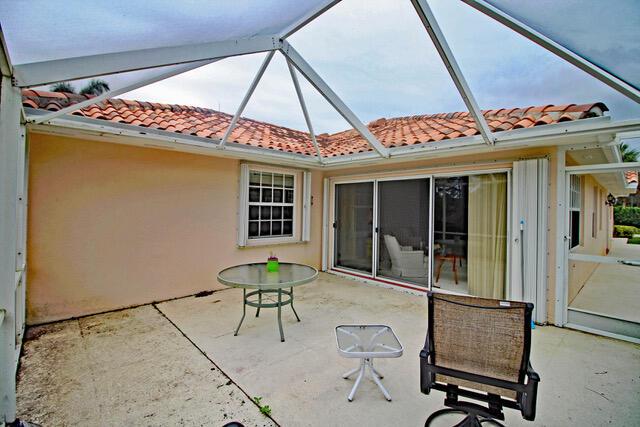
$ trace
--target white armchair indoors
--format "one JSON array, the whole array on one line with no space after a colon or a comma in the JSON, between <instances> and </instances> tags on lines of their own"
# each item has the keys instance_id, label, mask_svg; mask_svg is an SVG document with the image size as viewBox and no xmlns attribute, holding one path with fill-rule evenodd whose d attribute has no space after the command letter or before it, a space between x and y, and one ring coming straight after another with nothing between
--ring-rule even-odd
<instances>
[{"instance_id":1,"label":"white armchair indoors","mask_svg":"<svg viewBox=\"0 0 640 427\"><path fill-rule=\"evenodd\" d=\"M428 256L424 254L422 250L415 250L410 246L401 246L398 242L395 236L389 235L384 235L384 239L385 245L389 253L391 261L391 270L394 275L404 277L422 278L427 276L428 268Z\"/></svg>"}]
</instances>

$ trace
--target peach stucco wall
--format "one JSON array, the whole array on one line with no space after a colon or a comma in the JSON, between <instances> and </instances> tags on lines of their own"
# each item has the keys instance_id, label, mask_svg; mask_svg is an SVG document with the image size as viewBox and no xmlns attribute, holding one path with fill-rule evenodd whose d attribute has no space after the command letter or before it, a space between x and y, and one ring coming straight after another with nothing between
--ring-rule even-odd
<instances>
[{"instance_id":1,"label":"peach stucco wall","mask_svg":"<svg viewBox=\"0 0 640 427\"><path fill-rule=\"evenodd\" d=\"M283 259L319 266L321 258L322 175L313 173L312 192L315 202L312 208L311 242L239 249L236 242L239 160L227 159L38 134L30 134L30 194L28 220L28 323L34 324L88 314L192 294L198 291L220 287L215 278L218 271L227 266L245 262L264 260L272 250Z\"/></svg>"}]
</instances>

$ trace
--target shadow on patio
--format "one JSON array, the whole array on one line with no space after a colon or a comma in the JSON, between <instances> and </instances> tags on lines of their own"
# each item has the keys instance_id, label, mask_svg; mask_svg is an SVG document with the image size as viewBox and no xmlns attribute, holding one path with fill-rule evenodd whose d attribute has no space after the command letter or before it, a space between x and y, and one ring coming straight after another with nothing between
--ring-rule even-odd
<instances>
[{"instance_id":1,"label":"shadow on patio","mask_svg":"<svg viewBox=\"0 0 640 427\"><path fill-rule=\"evenodd\" d=\"M32 328L25 346L19 375L18 406L20 418L48 425L177 425L221 425L233 419L250 425L273 425L273 421L262 415L248 397L259 396L272 408L273 419L282 426L366 425L371 426L421 426L430 412L443 407L444 394L435 392L428 396L420 394L418 354L426 333L426 303L425 298L368 285L322 273L316 282L296 289L296 308L303 322L297 323L289 307L282 312L286 342L280 343L275 310L263 310L257 319L249 312L238 337L232 335L240 316L242 292L237 289L222 290L201 298L191 297ZM541 376L536 422L527 424L516 411L505 410L507 425L639 425L640 377L640 346L554 327L537 327L533 332L532 364ZM372 381L364 380L352 404L345 399L354 380L343 380L340 375L358 362L341 358L336 351L334 326L345 323L381 323L391 325L406 349L401 359L381 360L377 366L385 374L384 383L394 400L388 403Z\"/></svg>"}]
</instances>

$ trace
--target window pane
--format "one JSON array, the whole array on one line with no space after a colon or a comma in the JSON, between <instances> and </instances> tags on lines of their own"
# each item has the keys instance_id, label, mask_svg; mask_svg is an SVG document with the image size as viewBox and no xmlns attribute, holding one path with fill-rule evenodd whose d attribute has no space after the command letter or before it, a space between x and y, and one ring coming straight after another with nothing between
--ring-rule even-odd
<instances>
[{"instance_id":1,"label":"window pane","mask_svg":"<svg viewBox=\"0 0 640 427\"><path fill-rule=\"evenodd\" d=\"M264 202L272 202L272 189L268 188L267 189L263 188L262 191L262 197L261 201Z\"/></svg>"},{"instance_id":2,"label":"window pane","mask_svg":"<svg viewBox=\"0 0 640 427\"><path fill-rule=\"evenodd\" d=\"M284 206L286 207L283 207L283 218L286 219L293 219L293 207L288 206Z\"/></svg>"},{"instance_id":3,"label":"window pane","mask_svg":"<svg viewBox=\"0 0 640 427\"><path fill-rule=\"evenodd\" d=\"M293 192L294 194L293 190L285 190L285 203L293 203L294 201Z\"/></svg>"},{"instance_id":4,"label":"window pane","mask_svg":"<svg viewBox=\"0 0 640 427\"><path fill-rule=\"evenodd\" d=\"M373 182L358 183L340 184L336 185L335 200L336 205L335 216L335 265L359 270L372 273L373 227Z\"/></svg>"},{"instance_id":5,"label":"window pane","mask_svg":"<svg viewBox=\"0 0 640 427\"><path fill-rule=\"evenodd\" d=\"M249 237L254 237L258 236L259 225L258 221L250 221L249 224Z\"/></svg>"},{"instance_id":6,"label":"window pane","mask_svg":"<svg viewBox=\"0 0 640 427\"><path fill-rule=\"evenodd\" d=\"M292 221L289 221L285 220L284 222L283 220L283 232L281 232L285 235L291 235L293 230Z\"/></svg>"},{"instance_id":7,"label":"window pane","mask_svg":"<svg viewBox=\"0 0 640 427\"><path fill-rule=\"evenodd\" d=\"M283 175L279 174L274 174L273 183L274 187L282 187L283 185L284 180Z\"/></svg>"},{"instance_id":8,"label":"window pane","mask_svg":"<svg viewBox=\"0 0 640 427\"><path fill-rule=\"evenodd\" d=\"M259 207L254 205L251 205L249 208L249 219L251 220L255 220L259 219Z\"/></svg>"},{"instance_id":9,"label":"window pane","mask_svg":"<svg viewBox=\"0 0 640 427\"><path fill-rule=\"evenodd\" d=\"M282 222L280 221L273 221L272 224L272 235L281 235L282 233Z\"/></svg>"},{"instance_id":10,"label":"window pane","mask_svg":"<svg viewBox=\"0 0 640 427\"><path fill-rule=\"evenodd\" d=\"M272 209L272 218L275 219L281 219L282 217L283 211L282 207L278 206L274 206Z\"/></svg>"},{"instance_id":11,"label":"window pane","mask_svg":"<svg viewBox=\"0 0 640 427\"><path fill-rule=\"evenodd\" d=\"M260 236L269 236L271 233L270 221L261 221L260 224Z\"/></svg>"},{"instance_id":12,"label":"window pane","mask_svg":"<svg viewBox=\"0 0 640 427\"><path fill-rule=\"evenodd\" d=\"M271 186L272 184L273 173L267 173L263 172L262 175L262 185L265 186Z\"/></svg>"},{"instance_id":13,"label":"window pane","mask_svg":"<svg viewBox=\"0 0 640 427\"><path fill-rule=\"evenodd\" d=\"M250 187L249 192L249 201L252 202L259 202L260 200L260 189L256 187Z\"/></svg>"},{"instance_id":14,"label":"window pane","mask_svg":"<svg viewBox=\"0 0 640 427\"><path fill-rule=\"evenodd\" d=\"M249 179L250 185L260 185L260 172L252 171L250 171Z\"/></svg>"},{"instance_id":15,"label":"window pane","mask_svg":"<svg viewBox=\"0 0 640 427\"><path fill-rule=\"evenodd\" d=\"M276 203L282 203L283 201L283 190L281 189L274 189L273 192L273 202Z\"/></svg>"},{"instance_id":16,"label":"window pane","mask_svg":"<svg viewBox=\"0 0 640 427\"><path fill-rule=\"evenodd\" d=\"M293 175L285 175L285 187L289 188L293 188L294 184L294 179Z\"/></svg>"},{"instance_id":17,"label":"window pane","mask_svg":"<svg viewBox=\"0 0 640 427\"><path fill-rule=\"evenodd\" d=\"M267 206L261 206L260 211L260 219L264 220L265 219L270 219L271 217L271 207Z\"/></svg>"}]
</instances>

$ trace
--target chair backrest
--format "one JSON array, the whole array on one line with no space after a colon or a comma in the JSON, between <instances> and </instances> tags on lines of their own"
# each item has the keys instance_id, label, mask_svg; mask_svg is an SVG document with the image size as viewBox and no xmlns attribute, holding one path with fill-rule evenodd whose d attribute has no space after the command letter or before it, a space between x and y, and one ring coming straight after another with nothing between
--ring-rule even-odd
<instances>
[{"instance_id":1,"label":"chair backrest","mask_svg":"<svg viewBox=\"0 0 640 427\"><path fill-rule=\"evenodd\" d=\"M401 255L401 249L399 244L397 240L394 236L385 234L384 237L385 245L389 253L392 263L396 265L400 265L401 261L400 259Z\"/></svg>"},{"instance_id":2,"label":"chair backrest","mask_svg":"<svg viewBox=\"0 0 640 427\"><path fill-rule=\"evenodd\" d=\"M438 293L428 293L429 307L429 346L435 365L474 374L523 384L530 354L531 340L531 316L533 304L520 302L496 300ZM444 382L510 397L514 395L513 391L460 379L447 377L439 379Z\"/></svg>"}]
</instances>

